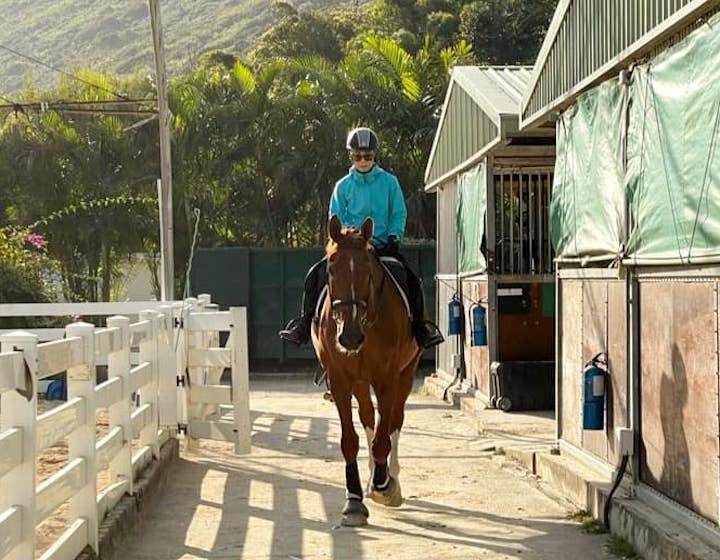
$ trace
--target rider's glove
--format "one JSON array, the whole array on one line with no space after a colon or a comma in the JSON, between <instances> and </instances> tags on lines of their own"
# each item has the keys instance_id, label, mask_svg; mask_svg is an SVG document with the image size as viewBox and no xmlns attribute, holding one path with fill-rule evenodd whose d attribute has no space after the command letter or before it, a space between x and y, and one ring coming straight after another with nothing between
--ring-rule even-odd
<instances>
[{"instance_id":1,"label":"rider's glove","mask_svg":"<svg viewBox=\"0 0 720 560\"><path fill-rule=\"evenodd\" d=\"M399 251L399 243L397 237L394 235L390 235L384 249L389 254L397 254Z\"/></svg>"}]
</instances>

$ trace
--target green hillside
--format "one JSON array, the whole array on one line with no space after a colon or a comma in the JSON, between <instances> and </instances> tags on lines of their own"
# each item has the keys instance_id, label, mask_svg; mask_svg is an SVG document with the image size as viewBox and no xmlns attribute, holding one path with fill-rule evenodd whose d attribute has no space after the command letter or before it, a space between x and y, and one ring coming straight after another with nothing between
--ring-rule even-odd
<instances>
[{"instance_id":1,"label":"green hillside","mask_svg":"<svg viewBox=\"0 0 720 560\"><path fill-rule=\"evenodd\" d=\"M0 44L58 66L70 68L80 66L125 73L151 68L153 61L147 0L0 0ZM201 52L215 48L244 53L272 23L271 0L162 0L162 13L170 72L186 69ZM22 87L24 78L30 77L41 85L50 85L56 77L50 71L0 49L0 93L10 93ZM340 0L298 0L293 3L299 10L349 4Z\"/></svg>"}]
</instances>

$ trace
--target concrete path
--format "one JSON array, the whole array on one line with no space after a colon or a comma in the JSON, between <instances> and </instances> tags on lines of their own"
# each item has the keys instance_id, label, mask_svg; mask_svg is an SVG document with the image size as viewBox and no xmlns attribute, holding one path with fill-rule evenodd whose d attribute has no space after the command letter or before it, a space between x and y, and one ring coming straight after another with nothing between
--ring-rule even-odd
<instances>
[{"instance_id":1,"label":"concrete path","mask_svg":"<svg viewBox=\"0 0 720 560\"><path fill-rule=\"evenodd\" d=\"M488 439L478 434L476 422L435 399L414 393L407 406L406 423L400 442L401 481L406 503L399 509L388 509L365 500L370 510L370 525L359 529L338 527L344 496L344 468L339 447L339 424L334 405L322 399L322 393L306 379L292 381L263 379L252 382L253 448L251 456L237 457L226 443L203 442L195 454L184 453L158 505L149 512L143 532L132 539L124 560L259 559L314 560L318 559L389 560L434 559L531 559L593 560L613 557L604 552L605 535L588 535L566 517L567 511L547 495L538 482L488 450ZM367 481L367 452L360 426L361 445L361 477Z\"/></svg>"}]
</instances>

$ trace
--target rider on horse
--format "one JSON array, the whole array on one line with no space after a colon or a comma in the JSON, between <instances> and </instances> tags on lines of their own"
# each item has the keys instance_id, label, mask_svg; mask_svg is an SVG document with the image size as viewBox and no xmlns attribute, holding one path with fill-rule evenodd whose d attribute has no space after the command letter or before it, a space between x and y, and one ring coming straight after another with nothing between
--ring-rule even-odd
<instances>
[{"instance_id":1,"label":"rider on horse","mask_svg":"<svg viewBox=\"0 0 720 560\"><path fill-rule=\"evenodd\" d=\"M425 306L421 280L410 268L399 253L399 244L403 237L407 212L402 190L396 177L383 169L374 161L378 145L377 136L370 128L360 127L349 132L346 145L352 166L348 174L336 183L330 202L329 216L337 215L343 227L360 228L366 218L372 218L375 226L371 242L378 256L392 256L402 262L406 270L412 319L412 331L420 348L429 348L443 342L443 337L435 324L425 319ZM301 316L292 320L278 334L284 339L298 345L308 343L311 335L311 323L320 294L327 281L326 258L312 266L306 277Z\"/></svg>"}]
</instances>

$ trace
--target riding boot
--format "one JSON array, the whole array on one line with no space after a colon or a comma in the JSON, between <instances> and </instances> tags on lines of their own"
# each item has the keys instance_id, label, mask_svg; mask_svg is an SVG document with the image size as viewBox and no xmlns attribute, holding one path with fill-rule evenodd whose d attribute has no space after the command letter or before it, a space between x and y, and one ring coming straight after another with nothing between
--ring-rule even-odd
<instances>
[{"instance_id":1,"label":"riding boot","mask_svg":"<svg viewBox=\"0 0 720 560\"><path fill-rule=\"evenodd\" d=\"M406 269L411 311L413 316L412 323L412 332L419 346L424 349L430 348L443 342L444 338L436 325L425 317L425 308L423 288L421 280L406 263L405 269Z\"/></svg>"},{"instance_id":2,"label":"riding boot","mask_svg":"<svg viewBox=\"0 0 720 560\"><path fill-rule=\"evenodd\" d=\"M320 294L327 281L326 264L326 258L312 266L306 276L300 316L290 320L283 330L279 331L279 336L283 339L299 346L309 342L311 335L311 324Z\"/></svg>"}]
</instances>

